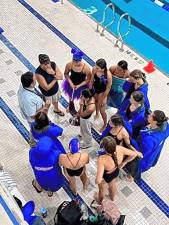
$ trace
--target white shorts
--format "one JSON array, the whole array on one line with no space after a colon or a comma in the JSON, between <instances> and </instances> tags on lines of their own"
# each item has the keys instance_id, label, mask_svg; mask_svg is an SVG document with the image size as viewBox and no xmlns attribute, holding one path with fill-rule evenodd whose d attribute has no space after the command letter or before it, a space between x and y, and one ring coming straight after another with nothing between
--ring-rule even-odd
<instances>
[{"instance_id":1,"label":"white shorts","mask_svg":"<svg viewBox=\"0 0 169 225\"><path fill-rule=\"evenodd\" d=\"M49 100L53 103L58 102L61 96L60 88L59 90L58 88L58 92L55 94L51 96L45 96L45 99L48 100Z\"/></svg>"}]
</instances>

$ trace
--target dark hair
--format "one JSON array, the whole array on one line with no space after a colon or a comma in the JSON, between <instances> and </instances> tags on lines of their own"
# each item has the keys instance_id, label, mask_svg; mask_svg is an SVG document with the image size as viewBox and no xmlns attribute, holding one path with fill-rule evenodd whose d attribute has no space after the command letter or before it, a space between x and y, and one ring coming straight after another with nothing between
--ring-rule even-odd
<instances>
[{"instance_id":1,"label":"dark hair","mask_svg":"<svg viewBox=\"0 0 169 225\"><path fill-rule=\"evenodd\" d=\"M166 117L165 113L163 111L159 110L155 110L153 113L153 118L156 122L157 120L157 126L162 127L164 123L164 122L168 121L168 117Z\"/></svg>"},{"instance_id":2,"label":"dark hair","mask_svg":"<svg viewBox=\"0 0 169 225\"><path fill-rule=\"evenodd\" d=\"M88 89L88 88L84 90L81 92L81 95L85 98L92 98L93 97L95 93L94 89Z\"/></svg>"},{"instance_id":3,"label":"dark hair","mask_svg":"<svg viewBox=\"0 0 169 225\"><path fill-rule=\"evenodd\" d=\"M139 103L143 103L144 101L144 94L140 91L134 91L131 95L135 101Z\"/></svg>"},{"instance_id":4,"label":"dark hair","mask_svg":"<svg viewBox=\"0 0 169 225\"><path fill-rule=\"evenodd\" d=\"M130 76L137 80L138 79L144 79L142 80L146 81L146 77L145 73L144 73L140 70L137 69L133 70L130 74Z\"/></svg>"},{"instance_id":5,"label":"dark hair","mask_svg":"<svg viewBox=\"0 0 169 225\"><path fill-rule=\"evenodd\" d=\"M39 54L39 56L38 56L40 64L46 64L50 63L50 59L48 55L44 54Z\"/></svg>"},{"instance_id":6,"label":"dark hair","mask_svg":"<svg viewBox=\"0 0 169 225\"><path fill-rule=\"evenodd\" d=\"M124 124L122 117L118 114L116 114L110 117L112 118L110 118L111 122L115 125L113 126L123 126Z\"/></svg>"},{"instance_id":7,"label":"dark hair","mask_svg":"<svg viewBox=\"0 0 169 225\"><path fill-rule=\"evenodd\" d=\"M105 151L111 155L114 161L116 167L118 167L118 163L117 158L115 154L116 150L116 146L117 146L116 142L114 138L110 136L107 136L103 138L100 144L104 149Z\"/></svg>"},{"instance_id":8,"label":"dark hair","mask_svg":"<svg viewBox=\"0 0 169 225\"><path fill-rule=\"evenodd\" d=\"M35 116L35 129L39 129L38 130L42 129L48 125L49 125L49 119L46 113L42 112L38 112Z\"/></svg>"},{"instance_id":9,"label":"dark hair","mask_svg":"<svg viewBox=\"0 0 169 225\"><path fill-rule=\"evenodd\" d=\"M26 88L30 87L31 83L32 85L33 79L33 73L29 71L27 72L23 74L22 74L21 78L21 82L23 87Z\"/></svg>"},{"instance_id":10,"label":"dark hair","mask_svg":"<svg viewBox=\"0 0 169 225\"><path fill-rule=\"evenodd\" d=\"M117 65L124 70L128 70L128 63L124 60L120 60L122 61L119 61Z\"/></svg>"},{"instance_id":11,"label":"dark hair","mask_svg":"<svg viewBox=\"0 0 169 225\"><path fill-rule=\"evenodd\" d=\"M96 65L102 69L104 69L104 75L108 76L107 75L107 64L105 60L101 58L102 59L98 59L96 62Z\"/></svg>"}]
</instances>

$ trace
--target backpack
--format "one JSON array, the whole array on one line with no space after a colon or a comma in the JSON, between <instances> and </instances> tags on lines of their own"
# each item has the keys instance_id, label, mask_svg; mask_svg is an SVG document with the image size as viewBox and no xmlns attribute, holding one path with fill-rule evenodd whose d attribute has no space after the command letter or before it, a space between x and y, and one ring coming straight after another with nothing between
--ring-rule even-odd
<instances>
[{"instance_id":1,"label":"backpack","mask_svg":"<svg viewBox=\"0 0 169 225\"><path fill-rule=\"evenodd\" d=\"M64 201L58 208L54 218L54 224L57 225L79 225L82 214L81 211L79 204L77 201L72 200L71 202L67 201Z\"/></svg>"},{"instance_id":2,"label":"backpack","mask_svg":"<svg viewBox=\"0 0 169 225\"><path fill-rule=\"evenodd\" d=\"M96 207L95 207L97 212L99 215L103 215L103 216L105 219L104 223L102 224L104 224L108 223L106 224L119 225L123 225L125 217L123 214L122 216L118 208L112 200L106 199L107 200L103 200L101 205L100 205ZM94 202L94 200L91 204L91 208Z\"/></svg>"}]
</instances>

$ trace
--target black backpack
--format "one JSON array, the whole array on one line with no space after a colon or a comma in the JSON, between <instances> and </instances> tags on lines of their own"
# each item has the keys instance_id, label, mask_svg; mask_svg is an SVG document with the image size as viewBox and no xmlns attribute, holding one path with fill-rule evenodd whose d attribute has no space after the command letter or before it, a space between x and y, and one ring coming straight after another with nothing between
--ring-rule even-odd
<instances>
[{"instance_id":1,"label":"black backpack","mask_svg":"<svg viewBox=\"0 0 169 225\"><path fill-rule=\"evenodd\" d=\"M56 214L54 218L54 224L57 225L79 225L80 221L80 219L82 216L81 210L78 202L73 200L71 202L65 201L58 207Z\"/></svg>"}]
</instances>

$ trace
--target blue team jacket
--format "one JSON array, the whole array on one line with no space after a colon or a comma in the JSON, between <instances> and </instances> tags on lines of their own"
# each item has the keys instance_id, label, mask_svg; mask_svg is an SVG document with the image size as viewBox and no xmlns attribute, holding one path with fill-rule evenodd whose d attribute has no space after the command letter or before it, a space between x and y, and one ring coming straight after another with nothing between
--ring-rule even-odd
<instances>
[{"instance_id":1,"label":"blue team jacket","mask_svg":"<svg viewBox=\"0 0 169 225\"><path fill-rule=\"evenodd\" d=\"M39 141L36 146L30 149L29 154L29 161L33 170L36 179L40 186L47 191L54 191L52 192L59 190L63 185L63 175L62 175L60 167L58 163L59 161L59 156L62 152L60 150L52 139L46 136L43 136Z\"/></svg>"},{"instance_id":2,"label":"blue team jacket","mask_svg":"<svg viewBox=\"0 0 169 225\"><path fill-rule=\"evenodd\" d=\"M150 109L150 105L149 100L147 95L148 93L148 83L146 82L138 88L137 91L141 91L144 95L144 104L146 109ZM128 81L125 81L123 85L123 90L126 92L126 96L125 97L122 103L120 108L124 106L122 105L126 103L125 102L129 99L131 95L129 95L127 94L130 90L130 89L134 84Z\"/></svg>"}]
</instances>

